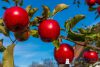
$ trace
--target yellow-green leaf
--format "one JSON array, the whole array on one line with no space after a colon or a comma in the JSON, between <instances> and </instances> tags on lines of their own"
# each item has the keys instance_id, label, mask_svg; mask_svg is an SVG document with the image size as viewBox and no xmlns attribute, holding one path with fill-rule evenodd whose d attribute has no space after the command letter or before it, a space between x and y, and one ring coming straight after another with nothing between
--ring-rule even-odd
<instances>
[{"instance_id":1,"label":"yellow-green leaf","mask_svg":"<svg viewBox=\"0 0 100 67\"><path fill-rule=\"evenodd\" d=\"M6 49L3 45L3 39L1 39L0 42L0 52L2 52Z\"/></svg>"},{"instance_id":2,"label":"yellow-green leaf","mask_svg":"<svg viewBox=\"0 0 100 67\"><path fill-rule=\"evenodd\" d=\"M6 49L3 54L3 67L14 67L14 55L13 57L14 52L13 54L14 50L15 44L11 44L13 45L9 45Z\"/></svg>"},{"instance_id":3,"label":"yellow-green leaf","mask_svg":"<svg viewBox=\"0 0 100 67\"><path fill-rule=\"evenodd\" d=\"M26 8L27 13L29 13L29 12L32 7L31 5L28 5Z\"/></svg>"},{"instance_id":4,"label":"yellow-green leaf","mask_svg":"<svg viewBox=\"0 0 100 67\"><path fill-rule=\"evenodd\" d=\"M10 35L9 34L9 32L4 26L0 26L0 33L2 33L6 36Z\"/></svg>"},{"instance_id":5,"label":"yellow-green leaf","mask_svg":"<svg viewBox=\"0 0 100 67\"><path fill-rule=\"evenodd\" d=\"M70 19L65 22L64 27L68 30L73 28L77 23L85 18L85 16L81 14L77 15L74 17Z\"/></svg>"},{"instance_id":6,"label":"yellow-green leaf","mask_svg":"<svg viewBox=\"0 0 100 67\"><path fill-rule=\"evenodd\" d=\"M60 45L58 38L57 40L55 40L52 42L54 46L58 49Z\"/></svg>"},{"instance_id":7,"label":"yellow-green leaf","mask_svg":"<svg viewBox=\"0 0 100 67\"><path fill-rule=\"evenodd\" d=\"M39 37L38 30L30 30L30 35L32 35L34 37L38 38Z\"/></svg>"},{"instance_id":8,"label":"yellow-green leaf","mask_svg":"<svg viewBox=\"0 0 100 67\"><path fill-rule=\"evenodd\" d=\"M29 13L29 17L32 18L32 17L38 9L39 8L34 8L30 9Z\"/></svg>"},{"instance_id":9,"label":"yellow-green leaf","mask_svg":"<svg viewBox=\"0 0 100 67\"><path fill-rule=\"evenodd\" d=\"M50 11L49 7L48 7L44 5L42 6L43 8L43 13L42 14L43 18L47 19L50 15Z\"/></svg>"},{"instance_id":10,"label":"yellow-green leaf","mask_svg":"<svg viewBox=\"0 0 100 67\"><path fill-rule=\"evenodd\" d=\"M68 8L70 6L65 4L61 3L63 4L58 4L53 11L53 14L51 15L54 15L59 12L63 10Z\"/></svg>"},{"instance_id":11,"label":"yellow-green leaf","mask_svg":"<svg viewBox=\"0 0 100 67\"><path fill-rule=\"evenodd\" d=\"M0 18L0 25L3 25L3 21L4 22L2 18Z\"/></svg>"}]
</instances>

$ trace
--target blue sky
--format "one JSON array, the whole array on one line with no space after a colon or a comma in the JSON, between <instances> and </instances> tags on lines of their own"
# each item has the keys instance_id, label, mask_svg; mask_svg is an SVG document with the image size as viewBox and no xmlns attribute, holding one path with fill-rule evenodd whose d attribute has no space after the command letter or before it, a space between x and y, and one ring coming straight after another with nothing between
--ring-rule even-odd
<instances>
[{"instance_id":1,"label":"blue sky","mask_svg":"<svg viewBox=\"0 0 100 67\"><path fill-rule=\"evenodd\" d=\"M82 25L83 24L87 26L89 26L98 22L99 20L99 18L95 20L94 19L96 15L95 16L94 12L89 12L88 9L87 5L84 4L84 0L81 0L82 5L81 3L80 8L78 8L74 5L72 4L73 2L73 0L52 0L54 1L50 0L24 0L24 5L21 7L25 8L26 6L31 4L33 8L34 7L35 7L39 8L38 12L33 16L40 16L42 12L42 5L48 5L46 6L50 7L51 12L57 4L64 3L70 5L70 7L68 9L61 12L57 14L54 18L54 19L58 21L62 29L63 27L64 29L64 22L68 19L72 17L73 17L78 14L82 14L86 15L86 18L77 24L75 28L73 29L76 30L76 29L81 27L84 28ZM42 59L49 58L50 58L54 59L53 55L54 45L53 47L52 43L46 43L42 41L38 38L34 38L30 36L30 37L27 41L23 42L18 42L16 45L14 52L15 65L18 65L20 67L27 67L33 62L31 61L35 61L39 63L42 63ZM10 0L11 5L10 3L10 6L8 3L2 2L1 1L1 0L0 1L0 16L1 18L3 15L4 11L5 10L1 9L2 6L5 6L10 7L14 5L15 4L11 2L13 0ZM4 39L4 43L2 43L6 46L11 44L11 40L10 42L9 38L5 37L4 35L0 34L0 39L4 38L2 39ZM72 45L74 45L74 44L68 41L63 40L63 43L68 43ZM2 54L0 54L0 62L2 59ZM63 32L60 33L63 35L65 35L65 33ZM11 33L12 38L14 38L13 34Z\"/></svg>"}]
</instances>

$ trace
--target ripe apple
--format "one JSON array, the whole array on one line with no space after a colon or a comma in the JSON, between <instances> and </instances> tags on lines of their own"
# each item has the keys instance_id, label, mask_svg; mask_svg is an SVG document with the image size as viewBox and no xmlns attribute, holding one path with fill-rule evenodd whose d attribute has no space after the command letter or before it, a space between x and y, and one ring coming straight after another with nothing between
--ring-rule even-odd
<instances>
[{"instance_id":1,"label":"ripe apple","mask_svg":"<svg viewBox=\"0 0 100 67\"><path fill-rule=\"evenodd\" d=\"M38 31L41 39L46 42L50 42L57 39L60 34L60 27L57 21L52 19L47 19L49 20L45 20L39 24Z\"/></svg>"},{"instance_id":2,"label":"ripe apple","mask_svg":"<svg viewBox=\"0 0 100 67\"><path fill-rule=\"evenodd\" d=\"M95 5L96 1L97 0L86 0L86 2L88 6L92 6Z\"/></svg>"},{"instance_id":3,"label":"ripe apple","mask_svg":"<svg viewBox=\"0 0 100 67\"><path fill-rule=\"evenodd\" d=\"M98 14L100 15L100 6L98 6L97 9Z\"/></svg>"},{"instance_id":4,"label":"ripe apple","mask_svg":"<svg viewBox=\"0 0 100 67\"><path fill-rule=\"evenodd\" d=\"M100 0L96 0L96 3L100 5Z\"/></svg>"},{"instance_id":5,"label":"ripe apple","mask_svg":"<svg viewBox=\"0 0 100 67\"><path fill-rule=\"evenodd\" d=\"M26 12L27 11L22 8L17 6L15 6L10 8L9 8L5 11L3 19L4 21L5 26L11 31L16 32L22 31L24 28L28 27L29 23L29 20L28 13Z\"/></svg>"},{"instance_id":6,"label":"ripe apple","mask_svg":"<svg viewBox=\"0 0 100 67\"><path fill-rule=\"evenodd\" d=\"M70 64L71 63L74 57L74 51L72 47L67 44L61 44L59 48L54 50L54 56L56 60L59 64L65 64L67 58L68 59L69 59Z\"/></svg>"},{"instance_id":7,"label":"ripe apple","mask_svg":"<svg viewBox=\"0 0 100 67\"><path fill-rule=\"evenodd\" d=\"M29 31L24 31L26 32L16 32L14 33L15 37L18 41L26 41L28 39L30 35Z\"/></svg>"},{"instance_id":8,"label":"ripe apple","mask_svg":"<svg viewBox=\"0 0 100 67\"><path fill-rule=\"evenodd\" d=\"M94 63L98 61L98 53L94 51L85 51L83 54L83 58L89 63Z\"/></svg>"}]
</instances>

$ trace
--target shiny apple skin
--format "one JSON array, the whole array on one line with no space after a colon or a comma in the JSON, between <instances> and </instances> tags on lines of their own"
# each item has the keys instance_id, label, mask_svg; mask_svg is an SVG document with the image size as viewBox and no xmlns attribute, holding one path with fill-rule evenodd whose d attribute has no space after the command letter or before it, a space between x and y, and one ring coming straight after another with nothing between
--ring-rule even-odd
<instances>
[{"instance_id":1,"label":"shiny apple skin","mask_svg":"<svg viewBox=\"0 0 100 67\"><path fill-rule=\"evenodd\" d=\"M38 28L38 31L41 39L46 42L50 42L57 39L59 37L60 33L60 27L57 21L52 19L47 19L49 20L43 20L45 21L41 22Z\"/></svg>"},{"instance_id":2,"label":"shiny apple skin","mask_svg":"<svg viewBox=\"0 0 100 67\"><path fill-rule=\"evenodd\" d=\"M92 64L93 63L97 62L99 58L98 57L98 53L94 51L86 51L83 53L83 57L87 62Z\"/></svg>"},{"instance_id":3,"label":"shiny apple skin","mask_svg":"<svg viewBox=\"0 0 100 67\"><path fill-rule=\"evenodd\" d=\"M86 2L88 6L92 6L95 5L96 1L97 0L86 0Z\"/></svg>"},{"instance_id":4,"label":"shiny apple skin","mask_svg":"<svg viewBox=\"0 0 100 67\"><path fill-rule=\"evenodd\" d=\"M26 12L27 11L22 8L17 6L13 6L15 7L8 8L4 13L3 20L4 20L4 24L9 30L14 32L18 32L22 31L26 26L27 28L29 24L29 20L28 13Z\"/></svg>"},{"instance_id":5,"label":"shiny apple skin","mask_svg":"<svg viewBox=\"0 0 100 67\"><path fill-rule=\"evenodd\" d=\"M74 51L72 47L67 44L61 44L59 48L60 49L56 49L56 47L54 51L54 56L56 60L59 64L65 64L67 58L68 59L69 59L70 64L71 63L74 57Z\"/></svg>"}]
</instances>

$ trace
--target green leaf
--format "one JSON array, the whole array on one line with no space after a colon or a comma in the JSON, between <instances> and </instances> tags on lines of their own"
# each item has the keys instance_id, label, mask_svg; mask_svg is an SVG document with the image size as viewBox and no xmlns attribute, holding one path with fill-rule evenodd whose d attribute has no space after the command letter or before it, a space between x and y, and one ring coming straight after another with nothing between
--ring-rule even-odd
<instances>
[{"instance_id":1,"label":"green leaf","mask_svg":"<svg viewBox=\"0 0 100 67\"><path fill-rule=\"evenodd\" d=\"M86 34L87 32L88 31L82 28L81 28L79 29L78 29L81 34Z\"/></svg>"},{"instance_id":2,"label":"green leaf","mask_svg":"<svg viewBox=\"0 0 100 67\"><path fill-rule=\"evenodd\" d=\"M65 4L61 3L63 4L58 4L53 11L52 17L53 16L59 12L63 10L68 8L70 6Z\"/></svg>"},{"instance_id":3,"label":"green leaf","mask_svg":"<svg viewBox=\"0 0 100 67\"><path fill-rule=\"evenodd\" d=\"M14 52L13 54L14 50L15 44L11 44L13 45L9 45L6 49L3 54L3 67L14 67L14 55L13 57Z\"/></svg>"},{"instance_id":4,"label":"green leaf","mask_svg":"<svg viewBox=\"0 0 100 67\"><path fill-rule=\"evenodd\" d=\"M86 35L86 39L92 41L96 41L100 39L100 33L94 33L96 34L91 33L91 34Z\"/></svg>"},{"instance_id":5,"label":"green leaf","mask_svg":"<svg viewBox=\"0 0 100 67\"><path fill-rule=\"evenodd\" d=\"M6 36L10 35L9 34L9 31L4 27L6 26L0 26L0 33L2 33Z\"/></svg>"},{"instance_id":6,"label":"green leaf","mask_svg":"<svg viewBox=\"0 0 100 67\"><path fill-rule=\"evenodd\" d=\"M30 35L32 35L34 37L38 38L39 36L38 31L36 30L30 30Z\"/></svg>"},{"instance_id":7,"label":"green leaf","mask_svg":"<svg viewBox=\"0 0 100 67\"><path fill-rule=\"evenodd\" d=\"M29 13L29 12L32 7L31 5L28 5L26 8L27 13Z\"/></svg>"},{"instance_id":8,"label":"green leaf","mask_svg":"<svg viewBox=\"0 0 100 67\"><path fill-rule=\"evenodd\" d=\"M90 11L94 11L98 8L91 7L90 6L88 10Z\"/></svg>"},{"instance_id":9,"label":"green leaf","mask_svg":"<svg viewBox=\"0 0 100 67\"><path fill-rule=\"evenodd\" d=\"M96 46L99 47L100 47L100 40L96 41Z\"/></svg>"},{"instance_id":10,"label":"green leaf","mask_svg":"<svg viewBox=\"0 0 100 67\"><path fill-rule=\"evenodd\" d=\"M57 40L55 40L52 42L54 46L58 49L60 45L58 38Z\"/></svg>"},{"instance_id":11,"label":"green leaf","mask_svg":"<svg viewBox=\"0 0 100 67\"><path fill-rule=\"evenodd\" d=\"M23 6L23 0L20 0L19 5L22 6Z\"/></svg>"},{"instance_id":12,"label":"green leaf","mask_svg":"<svg viewBox=\"0 0 100 67\"><path fill-rule=\"evenodd\" d=\"M4 52L5 48L6 49L3 45L3 39L1 39L0 42L0 52Z\"/></svg>"},{"instance_id":13,"label":"green leaf","mask_svg":"<svg viewBox=\"0 0 100 67\"><path fill-rule=\"evenodd\" d=\"M82 41L80 42L85 41L85 35L80 33L73 32L72 30L69 30L67 38L68 37L70 40L75 41Z\"/></svg>"},{"instance_id":14,"label":"green leaf","mask_svg":"<svg viewBox=\"0 0 100 67\"><path fill-rule=\"evenodd\" d=\"M0 18L0 25L3 25L3 21L4 22L2 18Z\"/></svg>"},{"instance_id":15,"label":"green leaf","mask_svg":"<svg viewBox=\"0 0 100 67\"><path fill-rule=\"evenodd\" d=\"M65 22L64 27L68 30L73 28L77 23L85 18L85 16L81 14L77 15L74 17L70 19Z\"/></svg>"},{"instance_id":16,"label":"green leaf","mask_svg":"<svg viewBox=\"0 0 100 67\"><path fill-rule=\"evenodd\" d=\"M44 5L42 6L44 11L43 12L42 14L43 18L47 19L50 15L50 11L49 7L48 7Z\"/></svg>"},{"instance_id":17,"label":"green leaf","mask_svg":"<svg viewBox=\"0 0 100 67\"><path fill-rule=\"evenodd\" d=\"M29 17L32 18L32 17L36 12L38 9L39 8L33 8L31 9L30 9L29 13Z\"/></svg>"}]
</instances>

